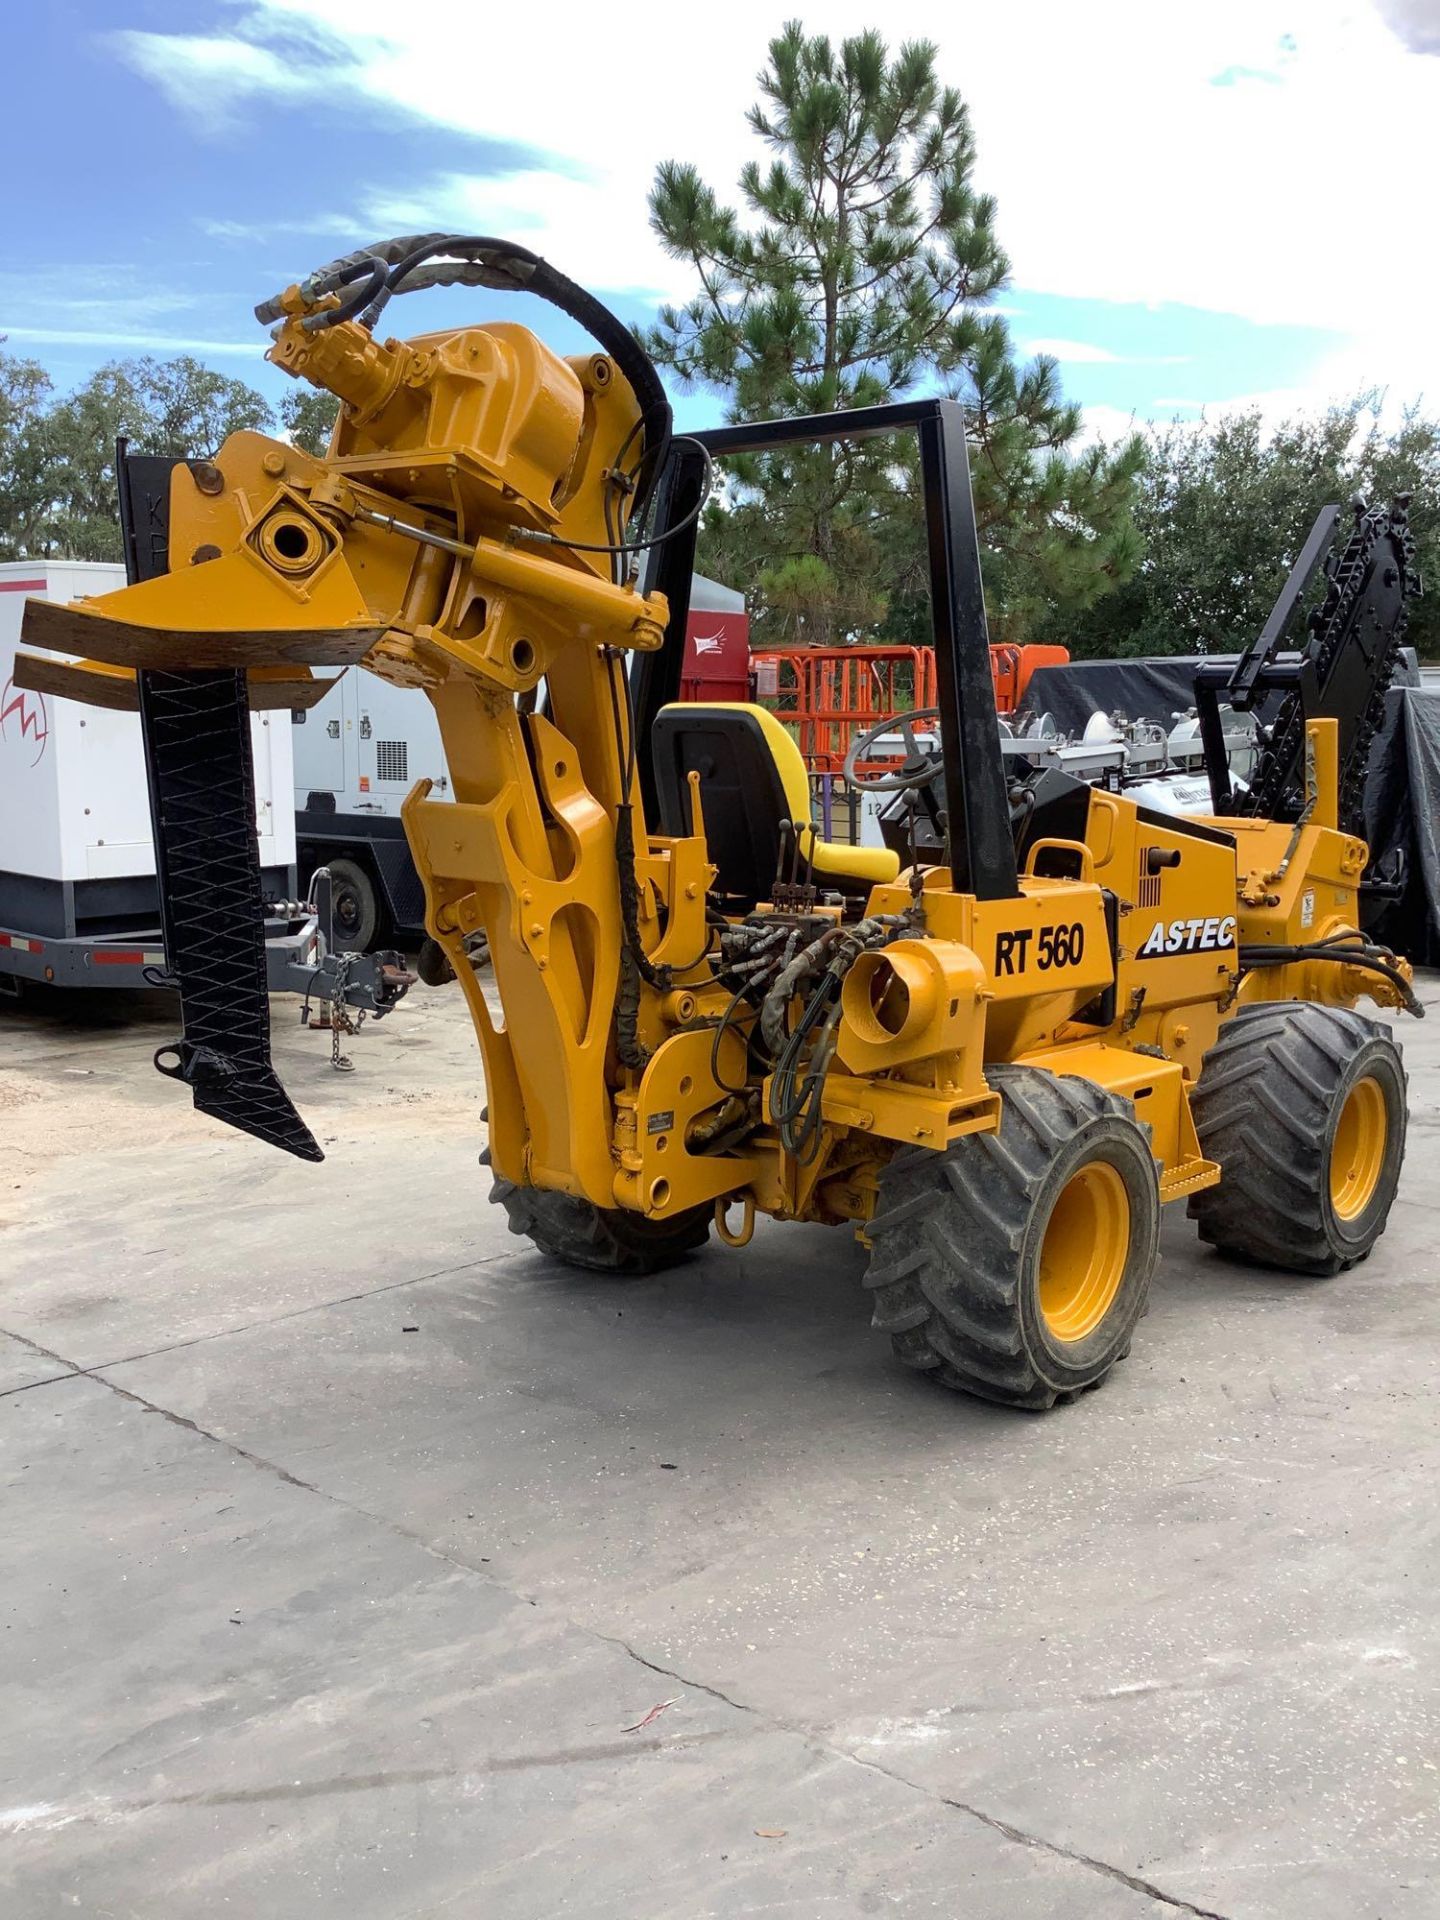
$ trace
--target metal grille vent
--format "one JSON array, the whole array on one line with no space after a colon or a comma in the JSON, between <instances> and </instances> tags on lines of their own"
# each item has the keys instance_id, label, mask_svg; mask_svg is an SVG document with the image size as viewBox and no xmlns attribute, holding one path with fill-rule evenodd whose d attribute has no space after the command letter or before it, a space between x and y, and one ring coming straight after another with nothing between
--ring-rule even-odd
<instances>
[{"instance_id":1,"label":"metal grille vent","mask_svg":"<svg viewBox=\"0 0 1440 1920\"><path fill-rule=\"evenodd\" d=\"M381 782L403 783L407 781L407 742L403 740L377 740L376 745L377 779Z\"/></svg>"},{"instance_id":2,"label":"metal grille vent","mask_svg":"<svg viewBox=\"0 0 1440 1920\"><path fill-rule=\"evenodd\" d=\"M1138 905L1143 908L1150 907L1158 907L1161 903L1161 874L1147 872L1149 849L1144 847L1141 851L1141 871L1138 890Z\"/></svg>"}]
</instances>

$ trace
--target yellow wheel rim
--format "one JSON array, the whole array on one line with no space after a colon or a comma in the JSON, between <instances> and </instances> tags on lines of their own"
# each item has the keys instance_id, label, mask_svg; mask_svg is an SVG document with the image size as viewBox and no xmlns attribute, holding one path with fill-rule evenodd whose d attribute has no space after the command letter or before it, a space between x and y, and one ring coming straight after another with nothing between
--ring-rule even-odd
<instances>
[{"instance_id":1,"label":"yellow wheel rim","mask_svg":"<svg viewBox=\"0 0 1440 1920\"><path fill-rule=\"evenodd\" d=\"M1067 1342L1081 1341L1103 1321L1118 1293L1124 1275L1131 1235L1130 1200L1122 1177L1110 1163L1096 1161L1080 1169L1061 1190L1047 1222L1039 1260L1039 1302L1047 1329L1055 1339Z\"/></svg>"},{"instance_id":2,"label":"yellow wheel rim","mask_svg":"<svg viewBox=\"0 0 1440 1920\"><path fill-rule=\"evenodd\" d=\"M1388 1143L1389 1121L1383 1090L1373 1077L1359 1079L1350 1091L1341 1110L1330 1155L1329 1189L1332 1208L1339 1219L1350 1220L1361 1214L1370 1203L1378 1186Z\"/></svg>"}]
</instances>

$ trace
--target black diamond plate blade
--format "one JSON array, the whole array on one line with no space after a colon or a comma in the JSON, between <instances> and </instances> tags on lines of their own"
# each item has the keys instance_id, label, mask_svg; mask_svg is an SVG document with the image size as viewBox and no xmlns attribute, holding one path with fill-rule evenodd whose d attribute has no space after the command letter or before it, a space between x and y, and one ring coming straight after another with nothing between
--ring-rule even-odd
<instances>
[{"instance_id":1,"label":"black diamond plate blade","mask_svg":"<svg viewBox=\"0 0 1440 1920\"><path fill-rule=\"evenodd\" d=\"M181 672L142 670L137 676L148 774L166 955L181 996L183 1038L156 1055L158 1069L191 1085L195 1108L307 1160L325 1157L275 1075L270 1053L268 1000L248 702L244 672L225 669Z\"/></svg>"}]
</instances>

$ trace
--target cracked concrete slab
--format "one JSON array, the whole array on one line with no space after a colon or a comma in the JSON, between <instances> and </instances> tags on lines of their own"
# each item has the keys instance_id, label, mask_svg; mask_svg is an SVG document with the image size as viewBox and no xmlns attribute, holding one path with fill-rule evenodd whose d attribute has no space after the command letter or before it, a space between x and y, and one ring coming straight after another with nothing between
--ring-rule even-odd
<instances>
[{"instance_id":1,"label":"cracked concrete slab","mask_svg":"<svg viewBox=\"0 0 1440 1920\"><path fill-rule=\"evenodd\" d=\"M0 1396L30 1387L41 1381L62 1375L69 1370L47 1358L32 1346L10 1335L0 1333Z\"/></svg>"},{"instance_id":2,"label":"cracked concrete slab","mask_svg":"<svg viewBox=\"0 0 1440 1920\"><path fill-rule=\"evenodd\" d=\"M331 1166L360 1153L370 1234L352 1235L355 1201L299 1166L268 1184L242 1231L217 1207L263 1150L196 1158L191 1116L146 1157L128 1141L91 1152L99 1191L127 1204L143 1158L154 1219L170 1219L156 1167L184 1170L188 1212L169 1267L123 1247L115 1299L66 1320L101 1238L100 1209L63 1217L64 1168L37 1171L26 1188L28 1283L10 1329L102 1374L0 1398L0 1414L24 1409L24 1482L55 1488L24 1523L36 1535L17 1591L28 1601L66 1556L49 1516L107 1537L82 1483L102 1440L82 1434L61 1474L40 1405L107 1395L116 1421L236 1460L313 1514L317 1541L357 1526L368 1546L496 1586L526 1619L647 1677L627 1710L702 1689L715 1713L669 1820L646 1788L609 1793L633 1768L590 1754L532 1669L487 1641L477 1687L505 1687L556 1736L524 1745L573 1759L485 1776L484 1809L470 1808L391 1694L278 1774L257 1742L238 1785L217 1775L210 1726L198 1722L170 1786L223 1797L131 1811L165 1828L152 1859L185 1858L207 1831L217 1874L236 1846L262 1874L272 1849L245 1824L287 1772L308 1784L278 1824L301 1835L264 1888L274 1913L371 1805L386 1836L411 1826L414 1868L433 1891L468 1846L500 1913L691 1914L962 1911L975 1916L1185 1910L1240 1920L1417 1920L1434 1912L1440 1870L1433 1497L1440 1427L1426 1356L1440 1334L1440 1258L1434 1239L1440 1121L1440 1030L1405 1026L1415 1125L1401 1202L1373 1260L1331 1283L1243 1272L1202 1251L1172 1208L1152 1306L1132 1355L1103 1391L1039 1420L947 1397L897 1369L868 1327L860 1253L843 1233L766 1226L742 1254L716 1247L675 1274L623 1285L558 1269L504 1233L474 1171L473 1078L457 1004L435 996L422 1009L440 1082L436 1103L394 1130L345 1083ZM729 1753L761 1741L770 1778L805 1797L807 1876L793 1876L802 1817L764 1845L736 1879L712 1879L706 1812L729 1819ZM395 1602L387 1660L399 1673L448 1674L454 1641L421 1600ZM89 1763L75 1743L54 1755L56 1827L22 1836L60 1869L100 1831L70 1818ZM152 1587L157 1626L227 1593L227 1557L208 1533L185 1565L184 1609ZM98 1721L120 1696L69 1647L51 1686ZM308 1642L319 1675L355 1632L345 1575ZM273 1569L316 1584L306 1528L267 1520ZM604 1705L585 1739L601 1745L612 1703L600 1665L576 1689ZM320 1876L315 1913L355 1906L353 1889ZM175 1672L202 1678L210 1653L182 1636ZM706 1863L698 1880L671 1879L672 1840ZM147 1477L110 1502L124 1518L161 1479ZM313 1241L320 1278L291 1270L288 1253ZM633 1790L639 1807L617 1865L610 1852ZM104 1586L104 1556L77 1563L78 1587ZM149 1071L148 1053L115 1068L120 1091ZM296 1671L280 1671L275 1701L305 1697ZM281 1036L287 1077L307 1039ZM997 1850L968 1865L972 1829Z\"/></svg>"},{"instance_id":3,"label":"cracked concrete slab","mask_svg":"<svg viewBox=\"0 0 1440 1920\"><path fill-rule=\"evenodd\" d=\"M6 1402L5 1668L0 1680L0 1879L6 1913L32 1920L74 1910L116 1915L301 1914L384 1920L475 1910L543 1920L554 1914L949 1913L967 1888L982 1894L975 1912L1138 1920L1155 1902L1084 1864L1015 1842L915 1789L697 1688L667 1684L622 1649L380 1521L319 1495L90 1378L80 1378ZM659 1694L674 1704L631 1735Z\"/></svg>"}]
</instances>

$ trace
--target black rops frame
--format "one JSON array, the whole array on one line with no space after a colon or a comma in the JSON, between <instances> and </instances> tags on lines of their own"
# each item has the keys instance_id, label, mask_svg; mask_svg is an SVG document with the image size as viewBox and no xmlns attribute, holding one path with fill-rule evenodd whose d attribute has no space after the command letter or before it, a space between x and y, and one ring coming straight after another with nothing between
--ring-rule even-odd
<instances>
[{"instance_id":1,"label":"black rops frame","mask_svg":"<svg viewBox=\"0 0 1440 1920\"><path fill-rule=\"evenodd\" d=\"M866 437L914 428L918 437L929 566L951 884L982 899L1012 897L1019 889L991 668L963 409L953 400L928 399L863 409L717 428L676 441L656 498L656 532L662 535L697 510L704 478L702 447L714 456L770 451L778 447ZM655 817L656 795L648 744L659 708L678 699L698 525L693 524L650 549L644 589L665 593L671 613L666 643L658 652L638 656L634 681L643 797L647 813Z\"/></svg>"}]
</instances>

